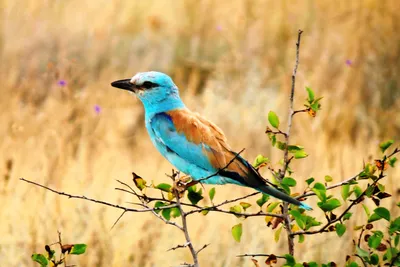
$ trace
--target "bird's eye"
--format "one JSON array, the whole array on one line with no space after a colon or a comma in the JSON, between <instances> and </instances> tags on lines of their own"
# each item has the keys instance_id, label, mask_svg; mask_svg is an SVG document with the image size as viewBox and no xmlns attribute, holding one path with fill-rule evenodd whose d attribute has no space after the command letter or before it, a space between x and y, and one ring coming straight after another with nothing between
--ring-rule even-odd
<instances>
[{"instance_id":1,"label":"bird's eye","mask_svg":"<svg viewBox=\"0 0 400 267\"><path fill-rule=\"evenodd\" d=\"M157 85L156 83L153 83L149 81L145 81L142 85L143 88L148 89L158 86Z\"/></svg>"}]
</instances>

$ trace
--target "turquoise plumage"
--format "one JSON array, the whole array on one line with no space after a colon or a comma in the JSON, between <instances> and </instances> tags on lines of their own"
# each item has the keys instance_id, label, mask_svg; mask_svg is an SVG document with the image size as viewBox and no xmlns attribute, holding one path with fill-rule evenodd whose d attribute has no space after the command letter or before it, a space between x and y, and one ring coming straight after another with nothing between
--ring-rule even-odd
<instances>
[{"instance_id":1,"label":"turquoise plumage","mask_svg":"<svg viewBox=\"0 0 400 267\"><path fill-rule=\"evenodd\" d=\"M142 101L145 111L145 124L149 135L153 144L164 157L180 171L191 176L193 180L208 184L233 184L250 187L282 200L299 206L307 210L311 210L310 206L295 199L275 188L268 185L260 175L243 157L232 151L222 131L215 125L199 115L187 109L179 96L179 90L168 75L154 71L139 73L129 79L115 81L110 85L133 92Z\"/></svg>"}]
</instances>

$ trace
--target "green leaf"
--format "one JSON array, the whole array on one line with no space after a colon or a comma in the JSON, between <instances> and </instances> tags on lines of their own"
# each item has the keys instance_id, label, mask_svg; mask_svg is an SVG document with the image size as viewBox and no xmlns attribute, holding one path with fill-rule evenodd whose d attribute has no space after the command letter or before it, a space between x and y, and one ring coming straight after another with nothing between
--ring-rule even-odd
<instances>
[{"instance_id":1,"label":"green leaf","mask_svg":"<svg viewBox=\"0 0 400 267\"><path fill-rule=\"evenodd\" d=\"M367 257L369 256L369 252L360 248L359 246L356 246L356 251L358 256L359 254L359 256L365 258L363 257Z\"/></svg>"},{"instance_id":2,"label":"green leaf","mask_svg":"<svg viewBox=\"0 0 400 267\"><path fill-rule=\"evenodd\" d=\"M240 223L232 227L232 230L231 230L233 238L236 240L234 241L240 242L242 234L242 224Z\"/></svg>"},{"instance_id":3,"label":"green leaf","mask_svg":"<svg viewBox=\"0 0 400 267\"><path fill-rule=\"evenodd\" d=\"M391 167L395 167L394 166L398 159L395 157L391 157L388 162L388 163Z\"/></svg>"},{"instance_id":4,"label":"green leaf","mask_svg":"<svg viewBox=\"0 0 400 267\"><path fill-rule=\"evenodd\" d=\"M32 260L40 264L41 264L42 267L48 266L48 261L44 255L40 254L32 254L31 259L32 257Z\"/></svg>"},{"instance_id":5,"label":"green leaf","mask_svg":"<svg viewBox=\"0 0 400 267\"><path fill-rule=\"evenodd\" d=\"M197 192L195 186L192 186L188 188L188 192L187 196L190 202L194 205L196 205L199 201L203 199L202 193L202 189L198 189L200 190L198 191Z\"/></svg>"},{"instance_id":6,"label":"green leaf","mask_svg":"<svg viewBox=\"0 0 400 267\"><path fill-rule=\"evenodd\" d=\"M368 218L369 216L370 218L370 212L368 207L364 204L362 204L362 206Z\"/></svg>"},{"instance_id":7,"label":"green leaf","mask_svg":"<svg viewBox=\"0 0 400 267\"><path fill-rule=\"evenodd\" d=\"M209 209L205 209L201 211L202 215L204 215L204 216L208 214L209 213ZM204 207L205 208L208 206Z\"/></svg>"},{"instance_id":8,"label":"green leaf","mask_svg":"<svg viewBox=\"0 0 400 267\"><path fill-rule=\"evenodd\" d=\"M344 184L346 185L343 185L341 189L341 193L342 199L346 201L350 194L349 195L350 189L350 185L348 184Z\"/></svg>"},{"instance_id":9,"label":"green leaf","mask_svg":"<svg viewBox=\"0 0 400 267\"><path fill-rule=\"evenodd\" d=\"M374 211L376 214L382 218L387 219L385 220L390 221L390 214L389 210L383 207L379 207L374 210Z\"/></svg>"},{"instance_id":10,"label":"green leaf","mask_svg":"<svg viewBox=\"0 0 400 267\"><path fill-rule=\"evenodd\" d=\"M143 190L146 186L146 181L144 179L139 176L135 176L133 179L136 186L139 190Z\"/></svg>"},{"instance_id":11,"label":"green leaf","mask_svg":"<svg viewBox=\"0 0 400 267\"><path fill-rule=\"evenodd\" d=\"M166 192L171 192L171 185L164 183L162 183L158 185L154 188L156 188Z\"/></svg>"},{"instance_id":12,"label":"green leaf","mask_svg":"<svg viewBox=\"0 0 400 267\"><path fill-rule=\"evenodd\" d=\"M261 208L268 200L269 199L269 195L265 194L262 194L261 198L256 201L257 205Z\"/></svg>"},{"instance_id":13,"label":"green leaf","mask_svg":"<svg viewBox=\"0 0 400 267\"><path fill-rule=\"evenodd\" d=\"M297 263L296 262L293 256L289 254L285 254L284 256L286 260L286 262L285 267L286 265L289 266L293 266Z\"/></svg>"},{"instance_id":14,"label":"green leaf","mask_svg":"<svg viewBox=\"0 0 400 267\"><path fill-rule=\"evenodd\" d=\"M296 180L290 177L284 177L282 180L281 184L286 185L290 187L292 187L296 186L297 183Z\"/></svg>"},{"instance_id":15,"label":"green leaf","mask_svg":"<svg viewBox=\"0 0 400 267\"><path fill-rule=\"evenodd\" d=\"M379 146L383 154L394 142L394 140L389 140L381 143L380 144Z\"/></svg>"},{"instance_id":16,"label":"green leaf","mask_svg":"<svg viewBox=\"0 0 400 267\"><path fill-rule=\"evenodd\" d=\"M335 198L331 198L324 203L319 202L318 205L323 211L328 212L326 211L331 211L341 206L341 204L339 200Z\"/></svg>"},{"instance_id":17,"label":"green leaf","mask_svg":"<svg viewBox=\"0 0 400 267\"><path fill-rule=\"evenodd\" d=\"M378 265L379 261L379 256L376 254L372 254L370 258L370 260L371 264L376 265Z\"/></svg>"},{"instance_id":18,"label":"green leaf","mask_svg":"<svg viewBox=\"0 0 400 267\"><path fill-rule=\"evenodd\" d=\"M304 229L305 225L305 224L302 217L301 213L297 210L291 210L289 213L294 217L296 222L299 227L299 228Z\"/></svg>"},{"instance_id":19,"label":"green leaf","mask_svg":"<svg viewBox=\"0 0 400 267\"><path fill-rule=\"evenodd\" d=\"M181 213L179 208L178 207L175 207L171 208L171 210L170 214L173 218L177 218L177 217L181 216Z\"/></svg>"},{"instance_id":20,"label":"green leaf","mask_svg":"<svg viewBox=\"0 0 400 267\"><path fill-rule=\"evenodd\" d=\"M353 213L349 212L347 212L343 217L344 222L345 220L349 220L351 217Z\"/></svg>"},{"instance_id":21,"label":"green leaf","mask_svg":"<svg viewBox=\"0 0 400 267\"><path fill-rule=\"evenodd\" d=\"M160 201L157 201L154 206L155 211L157 214L162 210L160 209L156 209L164 206L166 206L166 204Z\"/></svg>"},{"instance_id":22,"label":"green leaf","mask_svg":"<svg viewBox=\"0 0 400 267\"><path fill-rule=\"evenodd\" d=\"M347 265L345 266L347 267L359 267L359 265L355 262L351 262Z\"/></svg>"},{"instance_id":23,"label":"green leaf","mask_svg":"<svg viewBox=\"0 0 400 267\"><path fill-rule=\"evenodd\" d=\"M305 239L305 236L302 234L299 235L299 240L298 241L299 243L303 243Z\"/></svg>"},{"instance_id":24,"label":"green leaf","mask_svg":"<svg viewBox=\"0 0 400 267\"><path fill-rule=\"evenodd\" d=\"M289 145L288 147L288 151L291 153L296 153L294 152L298 151L304 150L304 147L295 145Z\"/></svg>"},{"instance_id":25,"label":"green leaf","mask_svg":"<svg viewBox=\"0 0 400 267\"><path fill-rule=\"evenodd\" d=\"M309 185L315 181L316 180L312 177L306 180L307 185Z\"/></svg>"},{"instance_id":26,"label":"green leaf","mask_svg":"<svg viewBox=\"0 0 400 267\"><path fill-rule=\"evenodd\" d=\"M237 205L230 207L230 211L236 213L241 213L242 211L242 207L240 205Z\"/></svg>"},{"instance_id":27,"label":"green leaf","mask_svg":"<svg viewBox=\"0 0 400 267\"><path fill-rule=\"evenodd\" d=\"M308 93L308 97L307 101L310 103L312 103L314 101L315 97L315 95L312 89L308 87L306 87L306 89Z\"/></svg>"},{"instance_id":28,"label":"green leaf","mask_svg":"<svg viewBox=\"0 0 400 267\"><path fill-rule=\"evenodd\" d=\"M369 237L368 240L368 246L371 248L376 249L380 244L382 240L382 236L375 233Z\"/></svg>"},{"instance_id":29,"label":"green leaf","mask_svg":"<svg viewBox=\"0 0 400 267\"><path fill-rule=\"evenodd\" d=\"M378 215L379 214L373 213L368 219L368 223L376 221L381 219L383 218Z\"/></svg>"},{"instance_id":30,"label":"green leaf","mask_svg":"<svg viewBox=\"0 0 400 267\"><path fill-rule=\"evenodd\" d=\"M299 150L301 151L296 151L294 154L294 158L297 159L299 159L307 157L309 155L303 150Z\"/></svg>"},{"instance_id":31,"label":"green leaf","mask_svg":"<svg viewBox=\"0 0 400 267\"><path fill-rule=\"evenodd\" d=\"M272 111L271 110L268 114L268 120L271 125L275 128L278 129L279 127L279 119L277 115Z\"/></svg>"},{"instance_id":32,"label":"green leaf","mask_svg":"<svg viewBox=\"0 0 400 267\"><path fill-rule=\"evenodd\" d=\"M213 201L215 194L216 190L214 186L213 188L210 189L209 194L210 200Z\"/></svg>"},{"instance_id":33,"label":"green leaf","mask_svg":"<svg viewBox=\"0 0 400 267\"><path fill-rule=\"evenodd\" d=\"M285 150L286 148L286 143L279 141L277 141L276 146L277 148L281 150Z\"/></svg>"},{"instance_id":34,"label":"green leaf","mask_svg":"<svg viewBox=\"0 0 400 267\"><path fill-rule=\"evenodd\" d=\"M332 182L333 180L334 179L330 176L328 175L327 174L324 178L326 182Z\"/></svg>"},{"instance_id":35,"label":"green leaf","mask_svg":"<svg viewBox=\"0 0 400 267\"><path fill-rule=\"evenodd\" d=\"M266 210L268 212L273 212L275 209L280 203L281 202L271 202L273 203L269 204Z\"/></svg>"},{"instance_id":36,"label":"green leaf","mask_svg":"<svg viewBox=\"0 0 400 267\"><path fill-rule=\"evenodd\" d=\"M398 217L390 223L389 230L389 234L392 235L396 232L400 232L400 217ZM395 236L398 237L400 237L400 235Z\"/></svg>"},{"instance_id":37,"label":"green leaf","mask_svg":"<svg viewBox=\"0 0 400 267\"><path fill-rule=\"evenodd\" d=\"M317 182L312 189L312 190L322 202L326 201L326 190L325 186L321 183Z\"/></svg>"},{"instance_id":38,"label":"green leaf","mask_svg":"<svg viewBox=\"0 0 400 267\"><path fill-rule=\"evenodd\" d=\"M80 255L81 254L85 253L87 246L86 244L74 244L70 252L70 254Z\"/></svg>"},{"instance_id":39,"label":"green leaf","mask_svg":"<svg viewBox=\"0 0 400 267\"><path fill-rule=\"evenodd\" d=\"M256 158L253 164L254 169L255 168L258 168L259 166L270 162L268 158L263 156L264 155L259 154Z\"/></svg>"},{"instance_id":40,"label":"green leaf","mask_svg":"<svg viewBox=\"0 0 400 267\"><path fill-rule=\"evenodd\" d=\"M336 232L339 237L343 236L343 235L346 231L346 226L340 223L337 223L335 226L335 228Z\"/></svg>"},{"instance_id":41,"label":"green leaf","mask_svg":"<svg viewBox=\"0 0 400 267\"><path fill-rule=\"evenodd\" d=\"M249 203L245 202L240 202L240 204L243 208L245 210L250 207L253 206Z\"/></svg>"},{"instance_id":42,"label":"green leaf","mask_svg":"<svg viewBox=\"0 0 400 267\"><path fill-rule=\"evenodd\" d=\"M362 189L358 186L354 186L353 190L357 198L362 194Z\"/></svg>"},{"instance_id":43,"label":"green leaf","mask_svg":"<svg viewBox=\"0 0 400 267\"><path fill-rule=\"evenodd\" d=\"M171 216L171 208L164 208L166 209L162 209L161 213L164 218L168 221L170 220Z\"/></svg>"}]
</instances>

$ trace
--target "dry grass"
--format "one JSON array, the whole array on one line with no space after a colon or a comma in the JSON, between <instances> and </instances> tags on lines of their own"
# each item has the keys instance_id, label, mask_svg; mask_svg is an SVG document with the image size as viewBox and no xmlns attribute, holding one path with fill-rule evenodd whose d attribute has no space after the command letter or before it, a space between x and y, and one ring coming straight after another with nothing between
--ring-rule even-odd
<instances>
[{"instance_id":1,"label":"dry grass","mask_svg":"<svg viewBox=\"0 0 400 267\"><path fill-rule=\"evenodd\" d=\"M362 162L378 155L377 145L382 139L391 138L400 139L400 29L399 1L394 0L322 1L206 1L190 1L28 0L1 0L1 67L0 129L0 204L0 261L2 266L34 266L29 256L57 239L57 230L62 231L65 242L84 242L89 244L89 252L75 261L81 266L170 266L190 259L186 251L165 252L171 247L183 241L181 234L150 216L133 214L125 216L114 229L109 230L120 212L86 202L69 200L20 182L18 177L25 177L64 191L119 203L131 200L129 196L114 191L115 179L130 181L130 172L134 171L149 179L160 181L167 179L163 174L172 168L153 148L144 130L141 105L130 95L110 87L110 81L131 76L138 71L160 70L171 74L181 89L187 105L220 125L236 149L247 148L245 156L252 160L259 152L268 155L276 162L281 155L271 149L264 131L267 111L273 109L284 117L295 51L294 44L298 27L304 30L297 87L296 106L300 108L305 95L302 88L307 84L324 97L323 110L316 119L300 116L295 120L293 140L306 147L310 157L295 164L298 179L313 176L321 180L326 173L332 175L336 181L354 174L360 169ZM249 259L238 259L234 255L247 252L285 253L285 242L274 243L272 230L264 226L263 219L245 220L243 241L237 245L230 236L230 227L238 221L232 216L210 214L190 219L190 230L196 245L212 243L201 255L202 266L253 266ZM348 231L340 241L332 235L310 237L296 248L299 259L343 261L345 253L351 253L351 238L355 233ZM395 197L383 203L391 207L399 197L398 182L400 171L397 167L387 178L387 188ZM217 188L217 200L223 200L252 190L229 185ZM353 224L365 219L362 211L358 210ZM341 255L332 255L332 248L341 249ZM94 112L94 105L102 107L99 115ZM67 86L58 86L58 80L66 80ZM315 200L310 198L309 204L316 205Z\"/></svg>"}]
</instances>

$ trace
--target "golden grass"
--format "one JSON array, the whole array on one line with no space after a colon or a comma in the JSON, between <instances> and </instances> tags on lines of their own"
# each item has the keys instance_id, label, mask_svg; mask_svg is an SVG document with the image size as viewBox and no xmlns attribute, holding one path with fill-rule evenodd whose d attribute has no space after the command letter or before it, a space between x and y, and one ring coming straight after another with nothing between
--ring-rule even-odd
<instances>
[{"instance_id":1,"label":"golden grass","mask_svg":"<svg viewBox=\"0 0 400 267\"><path fill-rule=\"evenodd\" d=\"M139 1L71 0L67 1L29 0L20 1L2 0L0 49L1 47L0 149L0 171L4 176L0 178L0 262L2 266L34 266L30 258L31 253L43 251L43 245L57 240L57 230L61 231L65 242L86 242L89 246L88 253L73 260L80 266L172 266L191 259L186 250L165 251L183 241L182 234L149 215L128 214L110 231L119 211L82 201L70 200L21 182L17 178L24 177L66 192L84 195L116 203L131 201L131 197L114 190L116 178L129 182L131 170L150 180L166 181L164 174L172 168L153 148L144 129L142 107L133 97L110 86L110 81L131 76L138 71L160 70L171 74L180 88L187 105L217 123L237 150L246 147L245 156L251 160L259 153L267 155L276 163L282 155L271 148L264 131L268 110L276 110L284 121L295 50L294 45L298 27L304 30L297 84L296 107L300 108L305 97L304 86L311 86L319 95L324 96L322 112L314 119L299 115L294 123L293 141L306 147L310 158L294 163L298 180L312 176L321 179L328 173L337 181L355 174L365 161L378 156L377 143L386 138L400 139L400 46L400 28L399 1L356 1L272 1L268 0L238 1ZM235 258L238 253L257 252L286 253L285 241L273 242L273 230L264 226L263 219L249 219L244 222L244 235L240 244L233 241L229 230L238 220L234 216L211 214L190 218L190 231L197 246L212 243L200 256L202 266L253 266L249 259ZM343 263L345 253L351 254L353 231L348 231L342 239L337 239L334 234L307 237L304 244L296 245L296 255L303 260L333 260ZM398 195L399 167L389 172L386 182L388 190L395 197L382 203L392 208ZM229 185L217 188L216 201L241 195L252 190ZM349 225L354 225L366 219L361 209L355 209L356 215ZM94 105L102 107L99 115L94 112ZM340 255L332 255L332 249L341 249ZM56 83L64 79L68 85L63 87ZM308 199L309 204L316 206L316 199ZM323 216L317 210L314 216Z\"/></svg>"}]
</instances>

